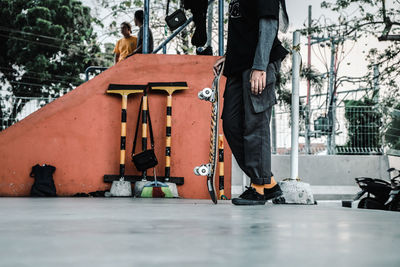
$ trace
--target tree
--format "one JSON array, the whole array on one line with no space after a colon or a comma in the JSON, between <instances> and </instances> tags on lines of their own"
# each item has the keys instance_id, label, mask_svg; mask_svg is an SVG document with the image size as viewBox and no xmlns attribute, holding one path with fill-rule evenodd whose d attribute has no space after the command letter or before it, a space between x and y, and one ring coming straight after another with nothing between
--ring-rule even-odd
<instances>
[{"instance_id":1,"label":"tree","mask_svg":"<svg viewBox=\"0 0 400 267\"><path fill-rule=\"evenodd\" d=\"M382 113L378 109L374 100L367 97L360 100L345 100L345 117L348 122L348 140L344 147L356 150L357 154L369 154L372 152L377 153L381 153L380 150L382 144L380 131L382 126Z\"/></svg>"},{"instance_id":2,"label":"tree","mask_svg":"<svg viewBox=\"0 0 400 267\"><path fill-rule=\"evenodd\" d=\"M56 97L82 83L80 75L90 65L101 65L107 62L96 43L96 37L91 24L97 22L90 14L90 9L77 0L0 0L0 63L1 81L5 84L9 83L12 95L16 97ZM17 102L13 104L11 114L17 115L22 109L24 104ZM5 120L6 115L2 111L0 120Z\"/></svg>"},{"instance_id":3,"label":"tree","mask_svg":"<svg viewBox=\"0 0 400 267\"><path fill-rule=\"evenodd\" d=\"M400 150L400 104L393 109L389 112L387 117L388 121L384 136L385 136L385 142L388 147L396 150Z\"/></svg>"},{"instance_id":4,"label":"tree","mask_svg":"<svg viewBox=\"0 0 400 267\"><path fill-rule=\"evenodd\" d=\"M395 80L399 78L400 72L400 35L400 22L393 21L394 18L399 18L400 14L400 9L398 8L399 0L392 0L393 7L389 7L385 0L333 0L331 1L323 1L321 5L323 8L327 8L340 13L340 19L337 23L333 23L327 27L332 31L340 29L338 33L343 37L354 35L358 37L374 37L381 41L386 41L387 47L384 49L371 48L366 58L368 62L368 72L362 77L350 80L362 81L372 85L373 79L369 79L373 76L373 66L377 64L380 68L379 80L382 86L389 88L383 104L385 106L392 106L399 102L400 98L398 82ZM355 7L359 11L357 15L350 17L345 11L350 7ZM317 32L319 27L316 27Z\"/></svg>"},{"instance_id":5,"label":"tree","mask_svg":"<svg viewBox=\"0 0 400 267\"><path fill-rule=\"evenodd\" d=\"M399 0L331 0L322 2L321 7L333 10L340 14L338 21L326 26L317 25L313 28L314 32L328 31L334 34L334 36L343 39L351 37L357 41L362 37L367 38L376 38L381 42L385 42L385 48L380 48L374 47L370 49L365 58L368 63L368 70L366 74L360 77L351 77L345 76L341 77L336 80L336 85L347 82L356 83L354 82L367 84L369 88L376 88L374 84L379 82L381 88L384 88L384 94L382 94L380 99L376 97L377 90L372 90L372 96L359 101L354 101L346 102L346 107L350 105L369 105L371 110L367 109L362 114L352 115L346 111L346 118L349 120L359 124L350 129L348 139L347 146L352 146L361 144L365 147L380 146L379 139L383 134L387 146L392 147L398 147L399 140L397 127L398 123L397 117L393 117L393 107L398 107L400 100L399 86L400 72L400 22L395 20L399 18L400 13L399 4ZM362 131L368 128L372 131L367 139L368 135ZM347 11L356 9L358 13L352 12L350 16ZM368 120L373 122L373 125L364 125ZM378 72L373 71L375 67L379 68Z\"/></svg>"}]
</instances>

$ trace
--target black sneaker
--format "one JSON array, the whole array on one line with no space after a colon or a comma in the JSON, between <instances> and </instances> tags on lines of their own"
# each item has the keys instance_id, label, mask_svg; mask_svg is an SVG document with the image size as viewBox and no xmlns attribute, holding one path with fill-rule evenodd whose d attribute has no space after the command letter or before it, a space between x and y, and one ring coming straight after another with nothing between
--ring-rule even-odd
<instances>
[{"instance_id":1,"label":"black sneaker","mask_svg":"<svg viewBox=\"0 0 400 267\"><path fill-rule=\"evenodd\" d=\"M266 201L269 200L274 199L282 195L282 191L279 185L277 183L275 186L269 189L264 189L264 197Z\"/></svg>"},{"instance_id":2,"label":"black sneaker","mask_svg":"<svg viewBox=\"0 0 400 267\"><path fill-rule=\"evenodd\" d=\"M267 202L266 201L263 195L259 194L253 187L245 187L248 189L245 191L237 198L232 199L232 203L235 205L263 205Z\"/></svg>"}]
</instances>

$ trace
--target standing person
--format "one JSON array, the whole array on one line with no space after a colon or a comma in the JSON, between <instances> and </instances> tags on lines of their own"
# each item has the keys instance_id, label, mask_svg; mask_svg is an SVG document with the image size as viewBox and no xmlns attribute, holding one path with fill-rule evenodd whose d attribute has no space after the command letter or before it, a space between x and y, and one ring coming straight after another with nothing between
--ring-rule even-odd
<instances>
[{"instance_id":1,"label":"standing person","mask_svg":"<svg viewBox=\"0 0 400 267\"><path fill-rule=\"evenodd\" d=\"M121 33L124 37L119 40L118 40L114 49L115 57L115 64L123 60L137 48L137 38L133 36L131 36L131 24L127 22L123 22L122 24L121 22Z\"/></svg>"},{"instance_id":2,"label":"standing person","mask_svg":"<svg viewBox=\"0 0 400 267\"><path fill-rule=\"evenodd\" d=\"M227 50L226 55L216 61L213 73L218 74L221 70L227 79L224 97L224 108L222 114L224 134L233 153L240 167L251 179L251 184L243 194L231 201L236 205L264 205L266 201L279 196L283 193L271 174L270 120L273 106L276 102L275 89L276 77L280 70L281 61L288 53L277 38L278 28L282 31L286 31L288 27L288 18L285 4L285 0L231 0L229 8L229 16Z\"/></svg>"},{"instance_id":3,"label":"standing person","mask_svg":"<svg viewBox=\"0 0 400 267\"><path fill-rule=\"evenodd\" d=\"M134 17L134 21L135 25L139 27L138 40L137 47L135 51L130 55L129 56L139 53L142 53L143 49L143 18L144 14L143 10L139 10L135 12ZM151 31L149 27L148 32L149 32L148 47L148 53L152 53L154 49L153 38L152 32Z\"/></svg>"}]
</instances>

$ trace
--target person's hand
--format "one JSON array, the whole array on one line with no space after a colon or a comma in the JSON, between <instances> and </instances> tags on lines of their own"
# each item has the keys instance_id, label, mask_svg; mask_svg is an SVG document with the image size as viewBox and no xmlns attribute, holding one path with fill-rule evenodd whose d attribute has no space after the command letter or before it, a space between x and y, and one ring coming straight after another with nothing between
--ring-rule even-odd
<instances>
[{"instance_id":1,"label":"person's hand","mask_svg":"<svg viewBox=\"0 0 400 267\"><path fill-rule=\"evenodd\" d=\"M251 92L255 95L261 94L264 89L266 86L266 72L264 71L256 70L252 70L250 77L251 88Z\"/></svg>"},{"instance_id":2,"label":"person's hand","mask_svg":"<svg viewBox=\"0 0 400 267\"><path fill-rule=\"evenodd\" d=\"M223 64L225 61L226 57L224 56L223 56L217 60L213 67L213 71L215 76L218 76L220 72L224 71L223 70Z\"/></svg>"}]
</instances>

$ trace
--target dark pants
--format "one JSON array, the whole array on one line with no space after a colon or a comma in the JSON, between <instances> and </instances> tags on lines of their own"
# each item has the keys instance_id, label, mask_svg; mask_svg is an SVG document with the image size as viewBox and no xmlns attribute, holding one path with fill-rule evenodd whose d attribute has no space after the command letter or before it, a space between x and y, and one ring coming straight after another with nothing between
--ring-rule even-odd
<instances>
[{"instance_id":1,"label":"dark pants","mask_svg":"<svg viewBox=\"0 0 400 267\"><path fill-rule=\"evenodd\" d=\"M251 70L247 70L240 74L228 77L224 95L224 106L222 116L224 133L230 147L240 167L250 178L252 183L259 185L267 184L271 184L271 154L270 131L270 124L272 108L276 102L275 91L276 75L280 68L280 61L273 63L269 63L267 71L267 85L261 95L252 95L251 91L250 76Z\"/></svg>"}]
</instances>

